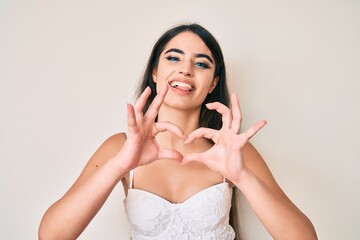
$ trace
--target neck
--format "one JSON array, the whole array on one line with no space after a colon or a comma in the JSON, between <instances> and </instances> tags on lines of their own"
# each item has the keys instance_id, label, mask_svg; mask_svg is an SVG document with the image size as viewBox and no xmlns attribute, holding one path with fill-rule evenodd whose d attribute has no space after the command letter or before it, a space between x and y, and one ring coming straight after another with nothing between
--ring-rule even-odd
<instances>
[{"instance_id":1,"label":"neck","mask_svg":"<svg viewBox=\"0 0 360 240\"><path fill-rule=\"evenodd\" d=\"M187 136L193 131L200 127L199 126L200 108L190 109L185 110L183 109L178 109L167 106L163 104L159 110L158 115L158 122L164 122L166 121L176 125L184 132L185 136ZM157 134L157 140L161 145L174 146L182 146L184 141L184 140L179 138L179 137L168 131Z\"/></svg>"},{"instance_id":2,"label":"neck","mask_svg":"<svg viewBox=\"0 0 360 240\"><path fill-rule=\"evenodd\" d=\"M182 130L186 136L193 131L198 128L199 128L200 108L183 110L184 109L178 109L169 107L165 105L164 105L159 109L158 116L158 122L162 122L167 121L172 123L179 127Z\"/></svg>"}]
</instances>

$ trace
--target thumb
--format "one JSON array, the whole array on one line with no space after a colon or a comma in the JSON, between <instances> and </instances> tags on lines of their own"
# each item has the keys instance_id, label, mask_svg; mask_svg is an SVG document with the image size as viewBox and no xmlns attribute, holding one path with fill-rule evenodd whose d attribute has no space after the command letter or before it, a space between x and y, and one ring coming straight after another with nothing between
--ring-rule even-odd
<instances>
[{"instance_id":1,"label":"thumb","mask_svg":"<svg viewBox=\"0 0 360 240\"><path fill-rule=\"evenodd\" d=\"M202 156L201 158L202 154L200 153L192 153L185 155L183 158L181 163L184 165L194 161L202 162Z\"/></svg>"},{"instance_id":2,"label":"thumb","mask_svg":"<svg viewBox=\"0 0 360 240\"><path fill-rule=\"evenodd\" d=\"M161 159L171 159L176 161L181 162L183 158L183 155L179 152L175 150L164 149L160 149L158 158Z\"/></svg>"}]
</instances>

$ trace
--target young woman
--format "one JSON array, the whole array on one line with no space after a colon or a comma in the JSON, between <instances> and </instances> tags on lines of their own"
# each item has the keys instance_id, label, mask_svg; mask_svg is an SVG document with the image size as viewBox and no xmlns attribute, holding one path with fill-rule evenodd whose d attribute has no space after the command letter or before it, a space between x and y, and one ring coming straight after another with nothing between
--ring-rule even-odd
<instances>
[{"instance_id":1,"label":"young woman","mask_svg":"<svg viewBox=\"0 0 360 240\"><path fill-rule=\"evenodd\" d=\"M229 96L227 88L225 66L221 50L216 40L207 30L196 24L177 26L167 31L154 46L139 91L139 97L134 105L128 104L128 134L119 133L106 140L94 154L77 180L64 196L50 207L45 214L40 225L39 239L76 239L86 227L102 206L115 186L121 181L126 195L124 202L126 212L130 223L132 239L206 239L227 240L234 239L237 226L229 225L229 215L233 188L238 189L242 192L257 216L274 239L317 239L312 223L288 198L279 187L262 158L253 146L247 141L265 125L266 121L260 121L247 130L240 133L241 115L237 94Z\"/></svg>"}]
</instances>

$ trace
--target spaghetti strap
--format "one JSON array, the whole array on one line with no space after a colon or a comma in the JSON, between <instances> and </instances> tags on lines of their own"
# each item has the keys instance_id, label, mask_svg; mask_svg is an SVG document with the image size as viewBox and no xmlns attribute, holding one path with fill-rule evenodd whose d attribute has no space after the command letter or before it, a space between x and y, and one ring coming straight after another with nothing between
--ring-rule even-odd
<instances>
[{"instance_id":1,"label":"spaghetti strap","mask_svg":"<svg viewBox=\"0 0 360 240\"><path fill-rule=\"evenodd\" d=\"M129 175L130 181L129 188L132 189L133 188L133 184L134 170L130 170Z\"/></svg>"},{"instance_id":2,"label":"spaghetti strap","mask_svg":"<svg viewBox=\"0 0 360 240\"><path fill-rule=\"evenodd\" d=\"M223 183L227 182L226 181L226 178L224 176L223 178Z\"/></svg>"}]
</instances>

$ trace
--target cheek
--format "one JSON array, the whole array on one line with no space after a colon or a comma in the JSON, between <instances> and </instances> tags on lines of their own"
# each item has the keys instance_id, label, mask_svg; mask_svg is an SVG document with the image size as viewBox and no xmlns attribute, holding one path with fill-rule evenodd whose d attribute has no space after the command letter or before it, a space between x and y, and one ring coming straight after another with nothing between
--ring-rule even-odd
<instances>
[{"instance_id":1,"label":"cheek","mask_svg":"<svg viewBox=\"0 0 360 240\"><path fill-rule=\"evenodd\" d=\"M210 88L210 84L205 84L207 85L203 84L205 85L201 86L201 92L197 93L202 97L200 98L204 100L207 96L209 93ZM198 90L200 90L199 88Z\"/></svg>"},{"instance_id":2,"label":"cheek","mask_svg":"<svg viewBox=\"0 0 360 240\"><path fill-rule=\"evenodd\" d=\"M204 76L202 80L200 81L204 83L203 86L204 88L209 89L210 89L213 83L214 79L212 74L206 74L208 75Z\"/></svg>"},{"instance_id":3,"label":"cheek","mask_svg":"<svg viewBox=\"0 0 360 240\"><path fill-rule=\"evenodd\" d=\"M174 71L165 70L167 69L165 68L161 68L163 67L159 65L157 72L156 79L156 88L157 92L159 92L168 84L167 81L168 81L169 77L171 77Z\"/></svg>"},{"instance_id":4,"label":"cheek","mask_svg":"<svg viewBox=\"0 0 360 240\"><path fill-rule=\"evenodd\" d=\"M166 63L160 62L157 68L157 77L158 81L161 81L159 82L166 80L174 71L165 64Z\"/></svg>"}]
</instances>

